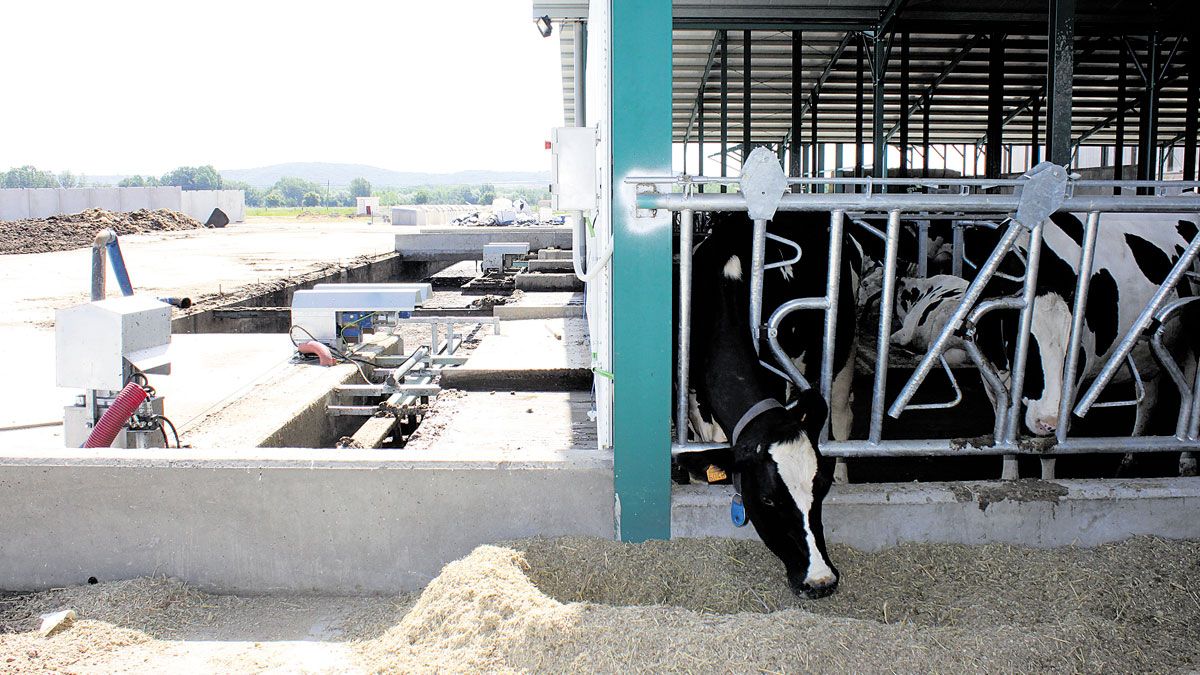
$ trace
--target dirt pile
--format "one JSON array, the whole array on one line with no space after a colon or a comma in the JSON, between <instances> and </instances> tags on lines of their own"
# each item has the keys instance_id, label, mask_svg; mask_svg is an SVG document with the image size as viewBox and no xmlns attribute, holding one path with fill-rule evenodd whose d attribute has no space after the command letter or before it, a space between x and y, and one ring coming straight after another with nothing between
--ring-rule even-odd
<instances>
[{"instance_id":1,"label":"dirt pile","mask_svg":"<svg viewBox=\"0 0 1200 675\"><path fill-rule=\"evenodd\" d=\"M102 229L112 229L120 235L165 231L177 231L204 228L203 224L188 215L166 209L150 210L145 209L129 212L114 212L103 209L93 208L74 214L55 215L50 217L0 222L0 255L9 254L38 253L90 247L97 232Z\"/></svg>"}]
</instances>

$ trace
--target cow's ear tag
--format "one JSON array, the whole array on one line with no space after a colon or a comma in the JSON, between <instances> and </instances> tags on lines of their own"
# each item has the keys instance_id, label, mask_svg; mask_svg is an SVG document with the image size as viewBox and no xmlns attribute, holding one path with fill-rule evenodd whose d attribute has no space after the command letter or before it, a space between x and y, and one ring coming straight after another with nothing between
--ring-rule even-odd
<instances>
[{"instance_id":1,"label":"cow's ear tag","mask_svg":"<svg viewBox=\"0 0 1200 675\"><path fill-rule=\"evenodd\" d=\"M732 497L730 512L732 523L739 528L745 526L747 522L747 518L742 496L740 494L736 494Z\"/></svg>"}]
</instances>

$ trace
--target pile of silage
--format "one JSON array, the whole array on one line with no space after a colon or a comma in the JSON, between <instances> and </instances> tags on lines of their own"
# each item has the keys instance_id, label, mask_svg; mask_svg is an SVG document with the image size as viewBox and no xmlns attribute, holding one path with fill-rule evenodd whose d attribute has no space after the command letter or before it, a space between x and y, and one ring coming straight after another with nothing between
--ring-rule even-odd
<instances>
[{"instance_id":1,"label":"pile of silage","mask_svg":"<svg viewBox=\"0 0 1200 675\"><path fill-rule=\"evenodd\" d=\"M1008 546L908 545L872 554L835 546L831 552L844 577L840 591L834 597L813 601L797 599L788 592L780 565L757 541L689 540L629 545L590 539L527 540L504 546L485 546L447 566L398 625L362 646L367 668L383 671L439 670L628 671L853 671L857 672L1000 671L1172 671L1200 665L1200 543L1141 538L1102 547L1040 550Z\"/></svg>"}]
</instances>

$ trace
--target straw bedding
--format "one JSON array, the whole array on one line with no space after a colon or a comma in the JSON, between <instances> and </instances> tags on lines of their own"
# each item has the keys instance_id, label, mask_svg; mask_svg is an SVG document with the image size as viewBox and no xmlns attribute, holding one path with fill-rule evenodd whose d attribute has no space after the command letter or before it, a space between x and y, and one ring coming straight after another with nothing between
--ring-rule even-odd
<instances>
[{"instance_id":1,"label":"straw bedding","mask_svg":"<svg viewBox=\"0 0 1200 675\"><path fill-rule=\"evenodd\" d=\"M870 554L834 545L831 555L844 576L838 594L818 601L801 600L789 593L780 563L759 542L709 539L627 545L588 538L529 539L481 548L447 566L417 597L307 599L296 596L253 598L208 595L171 579L136 579L9 598L0 607L0 672L106 670L103 652L176 654L198 639L298 639L286 630L265 630L270 615L287 616L287 606L317 606L325 614L336 608L338 626L323 638L338 672L550 671L827 672L1189 671L1200 667L1200 543L1141 538L1099 547L1039 550L1010 546L907 545ZM285 644L265 663L255 642L244 660L226 655L230 672L252 671L263 664L287 671L307 662L288 661ZM74 607L81 619L47 639L36 636L36 613ZM297 613L302 636L314 613Z\"/></svg>"},{"instance_id":2,"label":"straw bedding","mask_svg":"<svg viewBox=\"0 0 1200 675\"><path fill-rule=\"evenodd\" d=\"M1006 546L910 545L872 554L835 546L832 553L845 578L838 595L819 601L802 601L788 593L781 567L760 543L726 540L655 542L633 546L586 539L532 540L505 546L485 546L445 568L399 625L364 646L368 665L379 670L720 671L960 672L965 671L1171 671L1200 665L1200 544L1144 538L1093 549L1069 548L1045 551Z\"/></svg>"}]
</instances>

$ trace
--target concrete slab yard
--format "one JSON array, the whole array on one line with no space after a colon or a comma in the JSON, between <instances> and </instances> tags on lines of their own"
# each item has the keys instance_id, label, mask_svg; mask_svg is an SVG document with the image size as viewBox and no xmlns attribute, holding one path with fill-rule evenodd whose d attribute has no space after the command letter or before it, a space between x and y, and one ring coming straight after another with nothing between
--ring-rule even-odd
<instances>
[{"instance_id":1,"label":"concrete slab yard","mask_svg":"<svg viewBox=\"0 0 1200 675\"><path fill-rule=\"evenodd\" d=\"M592 378L586 321L581 318L508 321L502 323L502 334L486 337L464 365L442 371L442 387L468 390L539 391L590 390Z\"/></svg>"}]
</instances>

